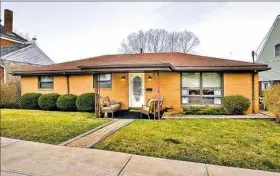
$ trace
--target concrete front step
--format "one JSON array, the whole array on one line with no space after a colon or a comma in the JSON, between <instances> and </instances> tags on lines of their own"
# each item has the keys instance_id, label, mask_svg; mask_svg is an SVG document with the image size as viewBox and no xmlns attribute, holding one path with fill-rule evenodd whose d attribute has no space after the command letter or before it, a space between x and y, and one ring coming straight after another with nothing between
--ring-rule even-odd
<instances>
[{"instance_id":1,"label":"concrete front step","mask_svg":"<svg viewBox=\"0 0 280 176\"><path fill-rule=\"evenodd\" d=\"M129 124L134 120L132 119L120 119L104 127L89 134L71 142L67 144L66 145L66 146L75 147L88 148L94 145L108 136L113 133L125 126Z\"/></svg>"}]
</instances>

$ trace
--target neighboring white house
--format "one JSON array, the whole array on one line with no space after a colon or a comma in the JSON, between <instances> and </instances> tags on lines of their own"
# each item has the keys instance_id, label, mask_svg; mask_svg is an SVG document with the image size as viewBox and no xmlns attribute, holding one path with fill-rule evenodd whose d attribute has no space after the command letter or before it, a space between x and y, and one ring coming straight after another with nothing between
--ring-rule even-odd
<instances>
[{"instance_id":1,"label":"neighboring white house","mask_svg":"<svg viewBox=\"0 0 280 176\"><path fill-rule=\"evenodd\" d=\"M13 31L13 13L11 10L5 9L4 14L5 21L4 22L4 26L0 25L0 64L0 84L4 83L13 83L19 79L19 77L12 76L10 73L13 71L20 70L26 67L31 67L43 65L49 65L55 63L35 44L36 38L31 42L29 42L25 39L21 37Z\"/></svg>"},{"instance_id":2,"label":"neighboring white house","mask_svg":"<svg viewBox=\"0 0 280 176\"><path fill-rule=\"evenodd\" d=\"M261 46L257 56L257 62L262 63L268 64L268 66L272 69L267 71L259 72L260 82L260 90L262 91L267 88L271 87L273 84L280 83L280 15L278 15L270 30L261 44Z\"/></svg>"},{"instance_id":3,"label":"neighboring white house","mask_svg":"<svg viewBox=\"0 0 280 176\"><path fill-rule=\"evenodd\" d=\"M3 70L3 83L13 83L16 78L10 74L13 71L20 70L27 67L31 67L35 66L46 65L54 64L54 63L39 47L34 44L16 44L18 45L8 46L1 46L1 59L0 63L4 69Z\"/></svg>"}]
</instances>

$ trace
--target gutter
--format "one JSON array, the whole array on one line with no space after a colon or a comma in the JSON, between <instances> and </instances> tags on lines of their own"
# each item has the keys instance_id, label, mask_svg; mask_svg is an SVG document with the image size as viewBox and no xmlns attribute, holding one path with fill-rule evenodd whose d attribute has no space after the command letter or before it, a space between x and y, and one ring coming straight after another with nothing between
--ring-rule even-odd
<instances>
[{"instance_id":1,"label":"gutter","mask_svg":"<svg viewBox=\"0 0 280 176\"><path fill-rule=\"evenodd\" d=\"M49 70L43 71L16 71L12 72L12 75L15 76L27 76L50 75L57 75L74 74L78 75L85 74L102 73L117 72L141 72L160 71L173 71L169 68L158 68L152 67L150 68L144 68L146 69L140 68L116 68L110 69L106 68L102 69L95 69L77 70L59 70L47 71Z\"/></svg>"},{"instance_id":2,"label":"gutter","mask_svg":"<svg viewBox=\"0 0 280 176\"><path fill-rule=\"evenodd\" d=\"M160 64L155 64L145 65L141 64L137 65L134 64L130 65L126 64L118 65L113 65L91 66L86 66L84 65L78 66L78 69L60 70L45 70L39 71L41 70L25 71L15 71L11 73L15 76L20 76L43 75L53 75L74 74L89 74L98 73L121 72L139 72L162 71L170 71L181 72L186 71L190 72L199 71L215 71L230 72L253 71L263 71L270 70L270 69L267 65L249 66L239 66L229 67L231 66L223 67L175 67L170 64L164 63Z\"/></svg>"},{"instance_id":3,"label":"gutter","mask_svg":"<svg viewBox=\"0 0 280 176\"><path fill-rule=\"evenodd\" d=\"M23 44L27 42L25 41L21 41L14 39L13 39L6 37L5 37L2 33L0 38L6 40L11 41L17 43Z\"/></svg>"},{"instance_id":4,"label":"gutter","mask_svg":"<svg viewBox=\"0 0 280 176\"><path fill-rule=\"evenodd\" d=\"M74 74L88 74L93 72L81 72L81 70L46 70L42 71L38 70L39 71L33 70L35 71L16 71L12 72L12 75L15 76L24 76L41 75L57 75Z\"/></svg>"},{"instance_id":5,"label":"gutter","mask_svg":"<svg viewBox=\"0 0 280 176\"><path fill-rule=\"evenodd\" d=\"M259 66L236 66L230 67L232 66L220 67L175 67L175 71L224 71L228 72L235 71L264 71L272 69L267 66L269 65L261 65Z\"/></svg>"}]
</instances>

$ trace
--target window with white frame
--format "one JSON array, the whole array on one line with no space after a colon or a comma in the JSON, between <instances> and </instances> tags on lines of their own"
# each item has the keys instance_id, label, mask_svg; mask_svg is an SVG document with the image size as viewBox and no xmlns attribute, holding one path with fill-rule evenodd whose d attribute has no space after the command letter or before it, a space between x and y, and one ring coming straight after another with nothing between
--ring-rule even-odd
<instances>
[{"instance_id":1,"label":"window with white frame","mask_svg":"<svg viewBox=\"0 0 280 176\"><path fill-rule=\"evenodd\" d=\"M275 45L275 57L276 57L280 56L280 44L276 44L278 45Z\"/></svg>"},{"instance_id":2,"label":"window with white frame","mask_svg":"<svg viewBox=\"0 0 280 176\"><path fill-rule=\"evenodd\" d=\"M99 82L100 84L100 88L111 88L112 86L112 77L110 73L108 74L100 74ZM93 86L94 88L94 85Z\"/></svg>"},{"instance_id":3,"label":"window with white frame","mask_svg":"<svg viewBox=\"0 0 280 176\"><path fill-rule=\"evenodd\" d=\"M221 73L182 73L182 86L181 90L182 100L182 104L193 105L219 105L221 104L222 92L222 77Z\"/></svg>"},{"instance_id":4,"label":"window with white frame","mask_svg":"<svg viewBox=\"0 0 280 176\"><path fill-rule=\"evenodd\" d=\"M54 78L53 76L39 76L39 88L42 89L51 89L53 88Z\"/></svg>"}]
</instances>

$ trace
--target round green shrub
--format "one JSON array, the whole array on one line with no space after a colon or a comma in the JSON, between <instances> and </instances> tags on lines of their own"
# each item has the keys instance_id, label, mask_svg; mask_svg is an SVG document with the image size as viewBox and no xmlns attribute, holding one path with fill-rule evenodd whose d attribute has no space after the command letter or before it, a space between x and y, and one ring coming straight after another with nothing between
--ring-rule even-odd
<instances>
[{"instance_id":1,"label":"round green shrub","mask_svg":"<svg viewBox=\"0 0 280 176\"><path fill-rule=\"evenodd\" d=\"M79 96L78 97L76 101L77 110L79 111L90 112L94 112L95 108L95 94L93 93L84 93L86 94L82 94Z\"/></svg>"},{"instance_id":2,"label":"round green shrub","mask_svg":"<svg viewBox=\"0 0 280 176\"><path fill-rule=\"evenodd\" d=\"M77 109L76 106L76 102L77 96L72 94L68 94L64 95L60 95L57 100L56 105L59 110L66 111L75 111Z\"/></svg>"},{"instance_id":3,"label":"round green shrub","mask_svg":"<svg viewBox=\"0 0 280 176\"><path fill-rule=\"evenodd\" d=\"M238 115L244 114L245 111L249 108L250 104L250 103L249 99L241 95L230 95L232 96L227 96L223 97L222 102L222 104L224 108L229 114Z\"/></svg>"},{"instance_id":4,"label":"round green shrub","mask_svg":"<svg viewBox=\"0 0 280 176\"><path fill-rule=\"evenodd\" d=\"M38 101L39 97L43 94L37 93L26 93L28 94L24 94L20 99L20 104L21 108L26 109L39 109Z\"/></svg>"},{"instance_id":5,"label":"round green shrub","mask_svg":"<svg viewBox=\"0 0 280 176\"><path fill-rule=\"evenodd\" d=\"M56 104L57 100L60 95L55 93L51 93L47 94L44 94L39 97L38 102L40 108L44 110L52 110L56 109Z\"/></svg>"}]
</instances>

